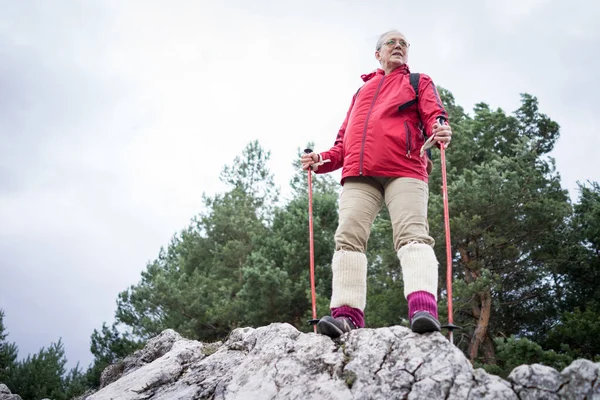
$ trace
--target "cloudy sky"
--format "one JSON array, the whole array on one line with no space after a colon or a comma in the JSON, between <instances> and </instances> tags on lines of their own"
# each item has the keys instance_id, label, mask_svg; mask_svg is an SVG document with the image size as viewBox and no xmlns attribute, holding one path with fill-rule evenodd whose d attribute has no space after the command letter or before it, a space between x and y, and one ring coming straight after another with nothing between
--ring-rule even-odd
<instances>
[{"instance_id":1,"label":"cloudy sky","mask_svg":"<svg viewBox=\"0 0 600 400\"><path fill-rule=\"evenodd\" d=\"M0 0L0 308L5 309L9 340L16 342L23 358L62 337L70 364L90 364L89 341L92 330L112 321L118 293L138 281L147 262L202 209L202 193L212 194L223 189L217 178L223 165L231 162L249 141L257 139L272 153L271 167L284 194L297 148L312 140L320 151L331 146L353 94L361 84L360 75L377 67L373 46L379 33L395 28L403 31L412 43L409 62L412 71L427 72L437 84L451 90L459 104L468 110L481 101L511 112L519 106L520 92L537 95L541 110L562 125L561 137L552 153L566 189L577 199L576 181L600 181L599 141L596 117L599 108L600 3L590 0L420 1L264 0L246 1L38 0Z\"/></svg>"}]
</instances>

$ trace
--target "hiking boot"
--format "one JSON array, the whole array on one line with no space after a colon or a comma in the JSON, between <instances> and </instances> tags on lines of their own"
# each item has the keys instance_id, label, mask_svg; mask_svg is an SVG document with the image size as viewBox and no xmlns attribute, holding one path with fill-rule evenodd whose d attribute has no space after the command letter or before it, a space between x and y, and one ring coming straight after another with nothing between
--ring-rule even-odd
<instances>
[{"instance_id":1,"label":"hiking boot","mask_svg":"<svg viewBox=\"0 0 600 400\"><path fill-rule=\"evenodd\" d=\"M335 339L339 337L343 334L357 328L349 318L342 317L334 318L330 316L325 316L320 319L317 325L317 332Z\"/></svg>"},{"instance_id":2,"label":"hiking boot","mask_svg":"<svg viewBox=\"0 0 600 400\"><path fill-rule=\"evenodd\" d=\"M424 311L419 311L414 314L411 320L411 330L416 333L425 333L439 331L441 330L441 326L439 321L431 313Z\"/></svg>"}]
</instances>

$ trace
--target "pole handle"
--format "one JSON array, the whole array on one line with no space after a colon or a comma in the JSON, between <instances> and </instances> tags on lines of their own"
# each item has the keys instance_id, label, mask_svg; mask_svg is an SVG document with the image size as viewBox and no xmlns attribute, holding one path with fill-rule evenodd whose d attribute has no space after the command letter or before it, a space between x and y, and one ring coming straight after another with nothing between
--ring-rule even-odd
<instances>
[{"instance_id":1,"label":"pole handle","mask_svg":"<svg viewBox=\"0 0 600 400\"><path fill-rule=\"evenodd\" d=\"M446 118L442 116L438 116L437 118L437 122L438 122L440 126L446 125L447 120ZM440 149L446 148L448 146L444 143L441 143L440 141L439 146L440 144Z\"/></svg>"}]
</instances>

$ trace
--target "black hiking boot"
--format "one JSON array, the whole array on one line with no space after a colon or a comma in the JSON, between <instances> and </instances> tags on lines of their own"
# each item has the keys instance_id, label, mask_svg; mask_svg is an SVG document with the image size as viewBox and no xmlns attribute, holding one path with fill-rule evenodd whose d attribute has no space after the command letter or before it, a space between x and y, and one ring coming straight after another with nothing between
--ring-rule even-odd
<instances>
[{"instance_id":1,"label":"black hiking boot","mask_svg":"<svg viewBox=\"0 0 600 400\"><path fill-rule=\"evenodd\" d=\"M411 320L411 330L416 333L425 333L439 331L441 330L440 322L433 315L428 312L424 311L419 311L414 314Z\"/></svg>"},{"instance_id":2,"label":"black hiking boot","mask_svg":"<svg viewBox=\"0 0 600 400\"><path fill-rule=\"evenodd\" d=\"M335 318L329 316L325 316L320 319L317 325L317 332L335 339L351 330L356 329L356 327L352 321L348 318L343 317Z\"/></svg>"}]
</instances>

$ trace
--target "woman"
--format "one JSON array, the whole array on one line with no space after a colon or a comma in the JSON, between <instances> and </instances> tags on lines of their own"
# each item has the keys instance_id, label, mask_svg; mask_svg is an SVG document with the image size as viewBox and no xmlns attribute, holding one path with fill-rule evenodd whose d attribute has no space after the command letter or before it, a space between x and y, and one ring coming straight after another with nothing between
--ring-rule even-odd
<instances>
[{"instance_id":1,"label":"woman","mask_svg":"<svg viewBox=\"0 0 600 400\"><path fill-rule=\"evenodd\" d=\"M429 232L427 217L429 159L419 151L425 142L424 134L439 143L449 144L452 134L450 126L436 121L448 119L434 84L429 76L421 73L418 83L418 96L412 86L407 61L409 43L403 34L394 30L382 34L377 41L375 56L382 68L362 77L365 83L354 96L349 110L332 148L325 152L306 154L301 157L303 169L311 168L317 173L327 173L342 167L342 191L339 201L339 223L335 236L335 251L332 262L332 281L331 316L322 317L317 326L319 332L334 338L352 329L364 327L364 312L366 304L367 259L365 254L372 224L385 202L392 222L395 249L401 264L404 283L404 293L408 301L409 317L412 331L422 333L440 330L437 307L438 263L433 249L434 241Z\"/></svg>"}]
</instances>

